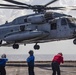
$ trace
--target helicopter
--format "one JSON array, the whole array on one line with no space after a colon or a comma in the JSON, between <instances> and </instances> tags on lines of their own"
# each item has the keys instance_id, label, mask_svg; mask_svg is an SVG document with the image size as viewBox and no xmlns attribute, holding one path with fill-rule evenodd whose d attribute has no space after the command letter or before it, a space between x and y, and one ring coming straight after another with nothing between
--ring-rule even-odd
<instances>
[{"instance_id":1,"label":"helicopter","mask_svg":"<svg viewBox=\"0 0 76 75\"><path fill-rule=\"evenodd\" d=\"M53 0L44 5L32 5L28 4L13 0L2 0L10 3L13 3L11 4L0 4L0 9L22 9L33 10L34 13L35 11L35 13L23 16L18 17L13 20L14 21L8 22L6 20L6 23L1 25L0 26L0 46L14 47L12 48L14 49L18 49L20 44L25 44L23 45L35 43L34 48L35 50L39 50L40 49L40 45L39 47L38 43L42 43L55 41L64 40L70 39L74 39L73 43L76 44L76 18L72 17L71 15L67 15L62 13L54 12L51 11L47 12L47 10L63 10L67 8L63 7L48 7L49 5L54 3L58 1L59 0ZM76 10L76 9L70 9L72 10Z\"/></svg>"}]
</instances>

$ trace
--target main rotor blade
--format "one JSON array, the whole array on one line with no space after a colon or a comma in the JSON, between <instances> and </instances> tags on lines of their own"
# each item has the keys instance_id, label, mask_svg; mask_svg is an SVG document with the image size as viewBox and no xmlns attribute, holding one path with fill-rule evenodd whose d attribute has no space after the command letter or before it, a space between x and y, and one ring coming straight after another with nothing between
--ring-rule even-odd
<instances>
[{"instance_id":1,"label":"main rotor blade","mask_svg":"<svg viewBox=\"0 0 76 75\"><path fill-rule=\"evenodd\" d=\"M49 10L61 10L66 8L64 7L47 7L44 9Z\"/></svg>"},{"instance_id":2,"label":"main rotor blade","mask_svg":"<svg viewBox=\"0 0 76 75\"><path fill-rule=\"evenodd\" d=\"M26 7L21 6L23 7L19 6L21 7L17 6L19 7L15 6L17 7L13 6L8 7L10 6L0 6L0 9L3 9L1 8L6 9L28 9L30 8Z\"/></svg>"},{"instance_id":3,"label":"main rotor blade","mask_svg":"<svg viewBox=\"0 0 76 75\"><path fill-rule=\"evenodd\" d=\"M49 10L76 10L76 9L75 5L74 7L47 7L44 9Z\"/></svg>"},{"instance_id":4,"label":"main rotor blade","mask_svg":"<svg viewBox=\"0 0 76 75\"><path fill-rule=\"evenodd\" d=\"M0 7L0 9L22 9L22 8L10 7Z\"/></svg>"},{"instance_id":5,"label":"main rotor blade","mask_svg":"<svg viewBox=\"0 0 76 75\"><path fill-rule=\"evenodd\" d=\"M20 8L25 9L31 9L31 8L23 6L12 5L4 4L0 4L0 6L5 6L0 8L5 8L3 7L8 8L6 7L11 8L9 7L14 8L18 8L22 9Z\"/></svg>"},{"instance_id":6,"label":"main rotor blade","mask_svg":"<svg viewBox=\"0 0 76 75\"><path fill-rule=\"evenodd\" d=\"M22 6L22 8L20 7L11 7L5 6L7 7L0 7L0 9L30 9L26 7L23 8Z\"/></svg>"},{"instance_id":7,"label":"main rotor blade","mask_svg":"<svg viewBox=\"0 0 76 75\"><path fill-rule=\"evenodd\" d=\"M17 5L13 5L5 4L0 4L0 6L7 6L18 7Z\"/></svg>"},{"instance_id":8,"label":"main rotor blade","mask_svg":"<svg viewBox=\"0 0 76 75\"><path fill-rule=\"evenodd\" d=\"M20 2L12 0L3 0L7 2L8 2L19 5L25 5L29 7L30 7L32 6L21 2Z\"/></svg>"},{"instance_id":9,"label":"main rotor blade","mask_svg":"<svg viewBox=\"0 0 76 75\"><path fill-rule=\"evenodd\" d=\"M45 7L59 0L54 0L44 5Z\"/></svg>"}]
</instances>

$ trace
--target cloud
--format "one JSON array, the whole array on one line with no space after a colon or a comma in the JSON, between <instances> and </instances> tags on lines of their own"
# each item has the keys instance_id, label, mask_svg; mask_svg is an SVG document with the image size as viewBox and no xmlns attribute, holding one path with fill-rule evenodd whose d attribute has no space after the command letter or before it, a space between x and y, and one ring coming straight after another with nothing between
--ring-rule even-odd
<instances>
[{"instance_id":1,"label":"cloud","mask_svg":"<svg viewBox=\"0 0 76 75\"><path fill-rule=\"evenodd\" d=\"M59 0L61 6L75 6L76 4L76 0Z\"/></svg>"},{"instance_id":2,"label":"cloud","mask_svg":"<svg viewBox=\"0 0 76 75\"><path fill-rule=\"evenodd\" d=\"M4 23L7 19L8 21L12 21L14 18L21 16L21 15L26 15L27 12L26 10L17 10L15 9L15 10L14 9L0 9L0 16L2 16L2 17L0 17L0 19L1 21L0 21L0 24ZM21 0L21 1L20 0L16 0L16 1L20 1L20 2L27 3L34 0ZM0 3L2 3L2 4L11 4L11 3L7 2L6 1L0 0ZM2 19L2 20L1 19Z\"/></svg>"}]
</instances>

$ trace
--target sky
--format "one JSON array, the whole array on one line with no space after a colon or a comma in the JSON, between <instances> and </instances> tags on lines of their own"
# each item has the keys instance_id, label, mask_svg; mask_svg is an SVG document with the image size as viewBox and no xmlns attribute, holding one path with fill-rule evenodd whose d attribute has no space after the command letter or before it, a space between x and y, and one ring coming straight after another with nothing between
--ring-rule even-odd
<instances>
[{"instance_id":1,"label":"sky","mask_svg":"<svg viewBox=\"0 0 76 75\"><path fill-rule=\"evenodd\" d=\"M22 45L21 44L19 49L14 49L11 47L0 47L0 54L6 53L7 54L27 54L29 50L33 50L35 51L33 52L36 54L55 54L59 52L62 52L64 54L76 54L76 45L73 44L73 39L71 40L67 40L57 41L45 43L39 43L40 47L40 50L34 50L33 48L33 46L36 44L26 44L26 46ZM10 21L9 22L16 18L17 17L24 15L30 14L34 13L30 10L12 10L14 9L10 10L12 9L9 10L5 9L7 10L3 9L0 9L0 25L6 22L6 21ZM76 0L59 0L59 1L51 5L52 6L63 6L67 7L71 5L72 6L76 6L75 3L76 5ZM50 1L52 0L47 0L49 1L45 0L17 0L15 1L19 1L34 5L39 4L45 4L49 2ZM76 11L74 11L67 9L69 10L59 11L54 11L57 12L62 12L66 14L73 15L71 16L76 17ZM6 3L8 2L4 2L3 0L0 0L0 3Z\"/></svg>"}]
</instances>

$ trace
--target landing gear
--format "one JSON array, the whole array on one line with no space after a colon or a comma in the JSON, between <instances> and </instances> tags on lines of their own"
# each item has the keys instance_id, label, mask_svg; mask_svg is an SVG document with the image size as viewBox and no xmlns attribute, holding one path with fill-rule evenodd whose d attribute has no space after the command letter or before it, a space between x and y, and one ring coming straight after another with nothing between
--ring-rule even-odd
<instances>
[{"instance_id":1,"label":"landing gear","mask_svg":"<svg viewBox=\"0 0 76 75\"><path fill-rule=\"evenodd\" d=\"M2 40L0 40L0 46L2 44Z\"/></svg>"},{"instance_id":2,"label":"landing gear","mask_svg":"<svg viewBox=\"0 0 76 75\"><path fill-rule=\"evenodd\" d=\"M34 47L35 50L39 50L40 48L39 44L38 46L37 44L37 42L34 46Z\"/></svg>"},{"instance_id":3,"label":"landing gear","mask_svg":"<svg viewBox=\"0 0 76 75\"><path fill-rule=\"evenodd\" d=\"M74 39L73 42L76 46L76 39Z\"/></svg>"},{"instance_id":4,"label":"landing gear","mask_svg":"<svg viewBox=\"0 0 76 75\"><path fill-rule=\"evenodd\" d=\"M17 44L13 44L13 49L18 49L19 47L19 45Z\"/></svg>"}]
</instances>

